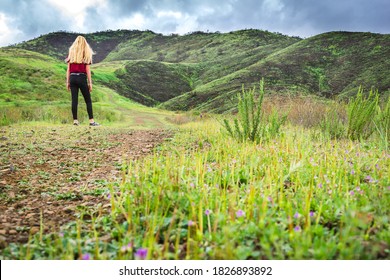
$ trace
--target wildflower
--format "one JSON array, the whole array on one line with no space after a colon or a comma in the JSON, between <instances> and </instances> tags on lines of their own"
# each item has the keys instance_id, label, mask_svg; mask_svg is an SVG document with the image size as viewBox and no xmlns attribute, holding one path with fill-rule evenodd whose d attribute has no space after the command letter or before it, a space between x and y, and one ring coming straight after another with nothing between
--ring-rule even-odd
<instances>
[{"instance_id":1,"label":"wildflower","mask_svg":"<svg viewBox=\"0 0 390 280\"><path fill-rule=\"evenodd\" d=\"M245 212L244 211L240 209L240 211L239 209L236 213L236 217L239 218L245 216Z\"/></svg>"},{"instance_id":2,"label":"wildflower","mask_svg":"<svg viewBox=\"0 0 390 280\"><path fill-rule=\"evenodd\" d=\"M354 191L350 191L350 195L353 196L355 194Z\"/></svg>"},{"instance_id":3,"label":"wildflower","mask_svg":"<svg viewBox=\"0 0 390 280\"><path fill-rule=\"evenodd\" d=\"M64 233L62 232L61 232L57 235L61 238L64 237Z\"/></svg>"},{"instance_id":4,"label":"wildflower","mask_svg":"<svg viewBox=\"0 0 390 280\"><path fill-rule=\"evenodd\" d=\"M321 184L320 182L318 185L318 188L322 188L323 186L322 182Z\"/></svg>"},{"instance_id":5,"label":"wildflower","mask_svg":"<svg viewBox=\"0 0 390 280\"><path fill-rule=\"evenodd\" d=\"M299 218L299 214L300 213L296 212L293 217L296 219Z\"/></svg>"},{"instance_id":6,"label":"wildflower","mask_svg":"<svg viewBox=\"0 0 390 280\"><path fill-rule=\"evenodd\" d=\"M190 185L190 187L194 187L195 186L194 183L191 182Z\"/></svg>"},{"instance_id":7,"label":"wildflower","mask_svg":"<svg viewBox=\"0 0 390 280\"><path fill-rule=\"evenodd\" d=\"M301 231L301 228L298 224L294 229L294 231L299 232Z\"/></svg>"},{"instance_id":8,"label":"wildflower","mask_svg":"<svg viewBox=\"0 0 390 280\"><path fill-rule=\"evenodd\" d=\"M355 174L355 171L353 170L351 170L350 174L353 175Z\"/></svg>"},{"instance_id":9,"label":"wildflower","mask_svg":"<svg viewBox=\"0 0 390 280\"><path fill-rule=\"evenodd\" d=\"M110 199L111 198L111 194L109 192L107 195L107 199Z\"/></svg>"},{"instance_id":10,"label":"wildflower","mask_svg":"<svg viewBox=\"0 0 390 280\"><path fill-rule=\"evenodd\" d=\"M207 209L205 211L205 215L208 216L211 214L211 210Z\"/></svg>"},{"instance_id":11,"label":"wildflower","mask_svg":"<svg viewBox=\"0 0 390 280\"><path fill-rule=\"evenodd\" d=\"M136 251L135 256L138 260L139 259L143 260L146 259L148 251L146 248L140 248Z\"/></svg>"},{"instance_id":12,"label":"wildflower","mask_svg":"<svg viewBox=\"0 0 390 280\"><path fill-rule=\"evenodd\" d=\"M268 196L267 199L269 202L273 202L273 200L271 196Z\"/></svg>"},{"instance_id":13,"label":"wildflower","mask_svg":"<svg viewBox=\"0 0 390 280\"><path fill-rule=\"evenodd\" d=\"M310 217L314 217L314 212L312 211L310 211L309 214Z\"/></svg>"},{"instance_id":14,"label":"wildflower","mask_svg":"<svg viewBox=\"0 0 390 280\"><path fill-rule=\"evenodd\" d=\"M128 243L128 244L121 247L121 252L124 252L122 253L130 251L132 247L132 243Z\"/></svg>"},{"instance_id":15,"label":"wildflower","mask_svg":"<svg viewBox=\"0 0 390 280\"><path fill-rule=\"evenodd\" d=\"M188 226L190 227L195 225L195 222L191 220L188 221Z\"/></svg>"},{"instance_id":16,"label":"wildflower","mask_svg":"<svg viewBox=\"0 0 390 280\"><path fill-rule=\"evenodd\" d=\"M90 260L91 259L91 255L88 253L82 255L82 260Z\"/></svg>"}]
</instances>

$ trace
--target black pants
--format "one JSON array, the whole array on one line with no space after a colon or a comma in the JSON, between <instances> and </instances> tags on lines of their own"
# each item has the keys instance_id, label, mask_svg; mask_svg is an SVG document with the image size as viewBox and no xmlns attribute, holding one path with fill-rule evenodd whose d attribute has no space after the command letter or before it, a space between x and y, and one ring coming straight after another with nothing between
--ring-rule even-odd
<instances>
[{"instance_id":1,"label":"black pants","mask_svg":"<svg viewBox=\"0 0 390 280\"><path fill-rule=\"evenodd\" d=\"M70 86L72 97L72 111L73 119L75 120L77 119L78 97L78 93L79 89L80 89L85 101L89 118L89 119L93 119L92 101L91 98L87 81L87 76L85 75L72 75L71 73L70 78Z\"/></svg>"}]
</instances>

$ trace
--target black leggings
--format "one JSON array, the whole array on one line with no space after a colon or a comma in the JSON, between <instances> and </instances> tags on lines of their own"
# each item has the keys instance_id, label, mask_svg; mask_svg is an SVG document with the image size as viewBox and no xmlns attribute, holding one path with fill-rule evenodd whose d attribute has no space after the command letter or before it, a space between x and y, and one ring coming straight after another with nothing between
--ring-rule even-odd
<instances>
[{"instance_id":1,"label":"black leggings","mask_svg":"<svg viewBox=\"0 0 390 280\"><path fill-rule=\"evenodd\" d=\"M87 76L85 75L70 75L70 86L72 97L72 110L73 120L77 120L78 97L78 93L79 89L80 89L85 101L89 118L89 119L93 119L92 102L87 81Z\"/></svg>"}]
</instances>

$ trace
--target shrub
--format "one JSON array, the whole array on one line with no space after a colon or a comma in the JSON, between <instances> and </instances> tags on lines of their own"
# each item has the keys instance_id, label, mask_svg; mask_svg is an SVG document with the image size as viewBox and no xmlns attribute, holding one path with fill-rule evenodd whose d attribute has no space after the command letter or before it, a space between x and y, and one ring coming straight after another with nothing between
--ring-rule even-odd
<instances>
[{"instance_id":1,"label":"shrub","mask_svg":"<svg viewBox=\"0 0 390 280\"><path fill-rule=\"evenodd\" d=\"M256 98L255 93L255 87L249 90L242 89L242 93L238 93L238 118L233 119L233 125L230 124L229 120L224 119L224 126L230 136L241 142L250 141L258 143L262 140L268 139L276 136L279 132L281 126L286 120L287 114L281 117L275 110L266 121L262 110L262 106L264 98L264 80L260 80L259 94Z\"/></svg>"},{"instance_id":2,"label":"shrub","mask_svg":"<svg viewBox=\"0 0 390 280\"><path fill-rule=\"evenodd\" d=\"M320 123L320 128L323 134L326 138L334 139L338 139L342 138L346 136L346 127L343 121L342 122L343 119L339 112L340 111L338 107L336 106L332 106L326 113L323 119Z\"/></svg>"},{"instance_id":3,"label":"shrub","mask_svg":"<svg viewBox=\"0 0 390 280\"><path fill-rule=\"evenodd\" d=\"M355 140L366 139L371 136L375 129L374 122L377 110L379 97L378 92L371 90L367 97L364 96L362 87L360 87L357 96L349 102L347 110L348 114L348 120L347 135L351 140Z\"/></svg>"},{"instance_id":4,"label":"shrub","mask_svg":"<svg viewBox=\"0 0 390 280\"><path fill-rule=\"evenodd\" d=\"M387 101L383 107L378 106L378 114L374 121L375 127L383 144L384 144L385 149L388 150L390 138L390 96L387 100Z\"/></svg>"}]
</instances>

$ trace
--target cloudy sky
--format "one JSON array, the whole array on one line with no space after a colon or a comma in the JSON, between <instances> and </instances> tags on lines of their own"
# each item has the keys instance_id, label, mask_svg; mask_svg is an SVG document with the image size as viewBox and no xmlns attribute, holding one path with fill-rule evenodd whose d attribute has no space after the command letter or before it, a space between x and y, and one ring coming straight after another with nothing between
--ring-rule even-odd
<instances>
[{"instance_id":1,"label":"cloudy sky","mask_svg":"<svg viewBox=\"0 0 390 280\"><path fill-rule=\"evenodd\" d=\"M384 0L64 0L0 0L0 46L4 46L33 38L46 33L62 30L84 33L104 30L131 29L144 30L148 29L158 33L169 34L174 33L183 34L194 31L225 32L248 28L262 29L294 36L307 37L329 31L365 31L390 34L390 0Z\"/></svg>"}]
</instances>

